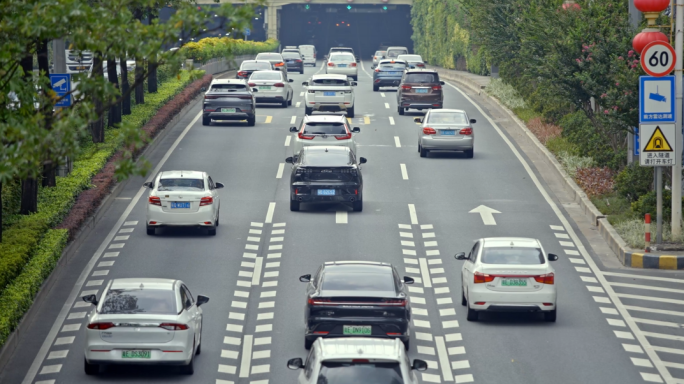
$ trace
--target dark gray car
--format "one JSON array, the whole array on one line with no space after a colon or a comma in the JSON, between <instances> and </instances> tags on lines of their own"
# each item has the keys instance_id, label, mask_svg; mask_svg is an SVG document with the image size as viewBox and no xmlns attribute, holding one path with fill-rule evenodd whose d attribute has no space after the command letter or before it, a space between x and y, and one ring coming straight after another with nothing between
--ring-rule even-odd
<instances>
[{"instance_id":1,"label":"dark gray car","mask_svg":"<svg viewBox=\"0 0 684 384\"><path fill-rule=\"evenodd\" d=\"M232 79L220 79L218 80L213 80L204 96L202 121L202 125L206 126L211 125L212 120L229 120L233 121L240 120L247 120L248 126L255 126L255 102L253 92L258 91L255 89L251 89L244 80Z\"/></svg>"},{"instance_id":2,"label":"dark gray car","mask_svg":"<svg viewBox=\"0 0 684 384\"><path fill-rule=\"evenodd\" d=\"M282 54L283 59L285 60L287 71L294 71L298 72L303 75L304 71L304 66L303 61L301 55L298 51L284 51Z\"/></svg>"}]
</instances>

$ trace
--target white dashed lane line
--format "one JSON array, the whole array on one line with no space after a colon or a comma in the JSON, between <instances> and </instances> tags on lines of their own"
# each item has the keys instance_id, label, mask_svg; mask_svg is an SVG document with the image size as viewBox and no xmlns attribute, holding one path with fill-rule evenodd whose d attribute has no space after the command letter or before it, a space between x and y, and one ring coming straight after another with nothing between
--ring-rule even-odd
<instances>
[{"instance_id":1,"label":"white dashed lane line","mask_svg":"<svg viewBox=\"0 0 684 384\"><path fill-rule=\"evenodd\" d=\"M346 211L337 211L335 216L336 218L336 223L339 224L347 224L348 222L348 212Z\"/></svg>"},{"instance_id":2,"label":"white dashed lane line","mask_svg":"<svg viewBox=\"0 0 684 384\"><path fill-rule=\"evenodd\" d=\"M386 103L384 104L386 109L389 109L390 107L389 103Z\"/></svg>"},{"instance_id":3,"label":"white dashed lane line","mask_svg":"<svg viewBox=\"0 0 684 384\"><path fill-rule=\"evenodd\" d=\"M291 136L290 135L286 136L284 147L285 146L290 146L291 138Z\"/></svg>"},{"instance_id":4,"label":"white dashed lane line","mask_svg":"<svg viewBox=\"0 0 684 384\"><path fill-rule=\"evenodd\" d=\"M290 122L290 124L295 124L297 119L297 116L292 116Z\"/></svg>"},{"instance_id":5,"label":"white dashed lane line","mask_svg":"<svg viewBox=\"0 0 684 384\"><path fill-rule=\"evenodd\" d=\"M395 125L395 121L393 117L391 116L390 115L389 120L390 125Z\"/></svg>"},{"instance_id":6,"label":"white dashed lane line","mask_svg":"<svg viewBox=\"0 0 684 384\"><path fill-rule=\"evenodd\" d=\"M285 164L286 163L280 163L278 167L278 168L276 176L277 179L281 179L283 175Z\"/></svg>"},{"instance_id":7,"label":"white dashed lane line","mask_svg":"<svg viewBox=\"0 0 684 384\"><path fill-rule=\"evenodd\" d=\"M408 180L409 177L408 176L406 165L402 163L400 166L402 177L403 180Z\"/></svg>"}]
</instances>

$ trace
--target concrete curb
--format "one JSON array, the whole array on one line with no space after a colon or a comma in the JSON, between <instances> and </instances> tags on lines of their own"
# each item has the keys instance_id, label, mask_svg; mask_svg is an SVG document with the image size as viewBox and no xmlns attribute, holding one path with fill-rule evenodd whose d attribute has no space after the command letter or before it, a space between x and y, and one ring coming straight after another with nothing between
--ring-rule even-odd
<instances>
[{"instance_id":1,"label":"concrete curb","mask_svg":"<svg viewBox=\"0 0 684 384\"><path fill-rule=\"evenodd\" d=\"M484 90L484 86L476 83L468 76L459 74L452 71L434 67L441 77L458 83L479 95L484 95L500 106L530 139L554 166L564 180L566 190L574 196L574 200L583 209L584 213L598 228L600 234L615 253L622 264L628 267L637 268L666 269L684 269L684 255L663 255L639 253L629 247L612 226L607 219L594 205L586 194L566 172L556 158L538 139L512 111L500 103L499 100L487 94Z\"/></svg>"}]
</instances>

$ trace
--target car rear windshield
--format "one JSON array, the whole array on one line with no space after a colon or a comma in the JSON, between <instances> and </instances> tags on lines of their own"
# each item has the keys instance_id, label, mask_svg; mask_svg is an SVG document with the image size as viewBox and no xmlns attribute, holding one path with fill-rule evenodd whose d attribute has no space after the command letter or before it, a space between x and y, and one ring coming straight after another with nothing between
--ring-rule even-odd
<instances>
[{"instance_id":1,"label":"car rear windshield","mask_svg":"<svg viewBox=\"0 0 684 384\"><path fill-rule=\"evenodd\" d=\"M529 247L484 247L482 253L481 262L487 264L501 264L524 265L545 264L545 259L541 249Z\"/></svg>"},{"instance_id":2,"label":"car rear windshield","mask_svg":"<svg viewBox=\"0 0 684 384\"><path fill-rule=\"evenodd\" d=\"M400 55L399 59L412 62L421 62L423 61L421 56L419 55Z\"/></svg>"},{"instance_id":3,"label":"car rear windshield","mask_svg":"<svg viewBox=\"0 0 684 384\"><path fill-rule=\"evenodd\" d=\"M356 272L352 273L330 272L325 272L322 281L322 290L343 291L395 291L393 275L389 273L362 273Z\"/></svg>"},{"instance_id":4,"label":"car rear windshield","mask_svg":"<svg viewBox=\"0 0 684 384\"><path fill-rule=\"evenodd\" d=\"M281 80L281 73L277 72L255 72L251 75L250 80Z\"/></svg>"},{"instance_id":5,"label":"car rear windshield","mask_svg":"<svg viewBox=\"0 0 684 384\"><path fill-rule=\"evenodd\" d=\"M430 124L446 124L465 125L469 123L464 113L455 113L439 112L437 113L431 113L428 118L427 123Z\"/></svg>"},{"instance_id":6,"label":"car rear windshield","mask_svg":"<svg viewBox=\"0 0 684 384\"><path fill-rule=\"evenodd\" d=\"M210 92L222 92L234 90L245 90L247 85L243 84L215 84L211 86Z\"/></svg>"},{"instance_id":7,"label":"car rear windshield","mask_svg":"<svg viewBox=\"0 0 684 384\"><path fill-rule=\"evenodd\" d=\"M351 165L353 162L350 153L346 152L333 152L309 151L304 154L302 161L303 165L322 167L339 167Z\"/></svg>"},{"instance_id":8,"label":"car rear windshield","mask_svg":"<svg viewBox=\"0 0 684 384\"><path fill-rule=\"evenodd\" d=\"M386 54L386 51L376 51L375 54L375 56L382 56Z\"/></svg>"},{"instance_id":9,"label":"car rear windshield","mask_svg":"<svg viewBox=\"0 0 684 384\"><path fill-rule=\"evenodd\" d=\"M329 52L333 53L338 52L353 52L353 49L349 48L334 48Z\"/></svg>"},{"instance_id":10,"label":"car rear windshield","mask_svg":"<svg viewBox=\"0 0 684 384\"><path fill-rule=\"evenodd\" d=\"M380 63L379 66L380 69L400 69L402 70L406 68L406 64L403 62L396 62L394 63Z\"/></svg>"},{"instance_id":11,"label":"car rear windshield","mask_svg":"<svg viewBox=\"0 0 684 384\"><path fill-rule=\"evenodd\" d=\"M320 85L341 86L348 86L349 84L346 80L336 79L316 79L318 80L313 80L313 85L322 86Z\"/></svg>"},{"instance_id":12,"label":"car rear windshield","mask_svg":"<svg viewBox=\"0 0 684 384\"><path fill-rule=\"evenodd\" d=\"M305 134L313 134L336 135L345 135L348 133L346 128L343 123L319 123L311 122L306 124L302 133Z\"/></svg>"},{"instance_id":13,"label":"car rear windshield","mask_svg":"<svg viewBox=\"0 0 684 384\"><path fill-rule=\"evenodd\" d=\"M348 384L352 383L375 384L404 384L399 363L357 363L329 362L323 361L317 382L319 384Z\"/></svg>"},{"instance_id":14,"label":"car rear windshield","mask_svg":"<svg viewBox=\"0 0 684 384\"><path fill-rule=\"evenodd\" d=\"M331 61L336 62L353 62L354 60L354 56L349 54L336 54L331 56Z\"/></svg>"},{"instance_id":15,"label":"car rear windshield","mask_svg":"<svg viewBox=\"0 0 684 384\"><path fill-rule=\"evenodd\" d=\"M159 184L157 190L162 191L183 191L204 190L204 183L202 179L182 178L167 178L163 179L160 179Z\"/></svg>"},{"instance_id":16,"label":"car rear windshield","mask_svg":"<svg viewBox=\"0 0 684 384\"><path fill-rule=\"evenodd\" d=\"M387 51L387 56L396 58L398 56L404 54L408 54L408 51L404 49L392 49Z\"/></svg>"},{"instance_id":17,"label":"car rear windshield","mask_svg":"<svg viewBox=\"0 0 684 384\"><path fill-rule=\"evenodd\" d=\"M433 73L410 73L405 76L404 83L435 83L439 82L437 74Z\"/></svg>"},{"instance_id":18,"label":"car rear windshield","mask_svg":"<svg viewBox=\"0 0 684 384\"><path fill-rule=\"evenodd\" d=\"M280 54L276 53L261 53L257 55L257 59L262 60L278 60L282 58L282 57Z\"/></svg>"},{"instance_id":19,"label":"car rear windshield","mask_svg":"<svg viewBox=\"0 0 684 384\"><path fill-rule=\"evenodd\" d=\"M136 313L157 314L177 314L176 301L176 297L173 290L149 289L144 288L140 289L110 289L107 294L102 306L101 314L132 314Z\"/></svg>"},{"instance_id":20,"label":"car rear windshield","mask_svg":"<svg viewBox=\"0 0 684 384\"><path fill-rule=\"evenodd\" d=\"M300 59L301 57L301 55L297 52L285 52L282 54L283 58L290 59Z\"/></svg>"},{"instance_id":21,"label":"car rear windshield","mask_svg":"<svg viewBox=\"0 0 684 384\"><path fill-rule=\"evenodd\" d=\"M267 62L243 62L243 63L241 67L242 70L268 70L272 68L271 64Z\"/></svg>"}]
</instances>

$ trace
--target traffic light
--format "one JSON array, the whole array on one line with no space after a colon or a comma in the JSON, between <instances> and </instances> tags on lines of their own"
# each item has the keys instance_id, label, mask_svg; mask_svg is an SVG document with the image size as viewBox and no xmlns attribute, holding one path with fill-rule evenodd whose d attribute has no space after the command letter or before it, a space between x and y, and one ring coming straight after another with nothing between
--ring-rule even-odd
<instances>
[{"instance_id":1,"label":"traffic light","mask_svg":"<svg viewBox=\"0 0 684 384\"><path fill-rule=\"evenodd\" d=\"M352 6L351 5L347 5L347 9L350 10L352 9Z\"/></svg>"},{"instance_id":2,"label":"traffic light","mask_svg":"<svg viewBox=\"0 0 684 384\"><path fill-rule=\"evenodd\" d=\"M389 8L387 6L383 6L383 10L387 10Z\"/></svg>"},{"instance_id":3,"label":"traffic light","mask_svg":"<svg viewBox=\"0 0 684 384\"><path fill-rule=\"evenodd\" d=\"M311 8L310 7L309 4L306 4L305 6L305 10L306 8L307 10Z\"/></svg>"}]
</instances>

